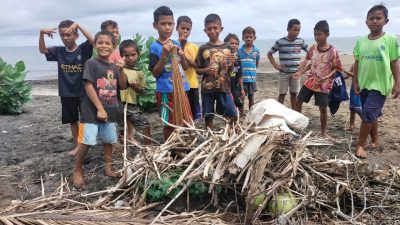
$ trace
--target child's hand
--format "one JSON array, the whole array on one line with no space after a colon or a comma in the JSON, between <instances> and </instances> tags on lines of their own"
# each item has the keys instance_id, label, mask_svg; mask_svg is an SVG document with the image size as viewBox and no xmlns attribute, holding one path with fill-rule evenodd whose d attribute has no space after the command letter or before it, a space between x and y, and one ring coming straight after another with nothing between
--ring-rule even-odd
<instances>
[{"instance_id":1,"label":"child's hand","mask_svg":"<svg viewBox=\"0 0 400 225\"><path fill-rule=\"evenodd\" d=\"M361 94L360 93L360 89L358 83L359 82L353 82L353 85L356 96L357 95Z\"/></svg>"},{"instance_id":2,"label":"child's hand","mask_svg":"<svg viewBox=\"0 0 400 225\"><path fill-rule=\"evenodd\" d=\"M244 90L242 88L241 92L241 96L239 97L243 100L244 100L246 95Z\"/></svg>"},{"instance_id":3,"label":"child's hand","mask_svg":"<svg viewBox=\"0 0 400 225\"><path fill-rule=\"evenodd\" d=\"M124 68L125 66L125 57L121 58L123 59L118 59L115 63L116 65L120 70Z\"/></svg>"},{"instance_id":4,"label":"child's hand","mask_svg":"<svg viewBox=\"0 0 400 225\"><path fill-rule=\"evenodd\" d=\"M234 54L232 53L228 54L226 56L227 65L230 66L234 64L235 60L236 59Z\"/></svg>"},{"instance_id":5,"label":"child's hand","mask_svg":"<svg viewBox=\"0 0 400 225\"><path fill-rule=\"evenodd\" d=\"M210 64L208 68L207 66L206 73L212 75L216 77L218 74L218 72L216 68L211 65Z\"/></svg>"},{"instance_id":6,"label":"child's hand","mask_svg":"<svg viewBox=\"0 0 400 225\"><path fill-rule=\"evenodd\" d=\"M398 97L400 94L400 83L399 82L395 83L395 84L392 90L392 95L394 99Z\"/></svg>"},{"instance_id":7,"label":"child's hand","mask_svg":"<svg viewBox=\"0 0 400 225\"><path fill-rule=\"evenodd\" d=\"M73 23L67 30L67 32L72 33L76 33L77 29L79 26L77 23Z\"/></svg>"},{"instance_id":8,"label":"child's hand","mask_svg":"<svg viewBox=\"0 0 400 225\"><path fill-rule=\"evenodd\" d=\"M298 71L292 75L292 78L296 80L300 78L302 75L301 71Z\"/></svg>"},{"instance_id":9,"label":"child's hand","mask_svg":"<svg viewBox=\"0 0 400 225\"><path fill-rule=\"evenodd\" d=\"M281 72L283 72L285 68L285 66L281 64L276 64L276 66L274 66L275 69Z\"/></svg>"},{"instance_id":10,"label":"child's hand","mask_svg":"<svg viewBox=\"0 0 400 225\"><path fill-rule=\"evenodd\" d=\"M172 53L173 47L174 46L171 40L166 40L165 42L164 40L163 46L162 53L167 55L171 53Z\"/></svg>"},{"instance_id":11,"label":"child's hand","mask_svg":"<svg viewBox=\"0 0 400 225\"><path fill-rule=\"evenodd\" d=\"M179 46L175 46L179 49L178 50L177 52L180 57L185 57L184 51L180 48L177 47Z\"/></svg>"},{"instance_id":12,"label":"child's hand","mask_svg":"<svg viewBox=\"0 0 400 225\"><path fill-rule=\"evenodd\" d=\"M107 113L104 109L102 110L98 110L97 113L97 119L104 122L107 122L107 117L108 117Z\"/></svg>"},{"instance_id":13,"label":"child's hand","mask_svg":"<svg viewBox=\"0 0 400 225\"><path fill-rule=\"evenodd\" d=\"M53 34L55 34L57 29L58 28L44 28L46 29L41 29L40 32L40 34L46 34L48 37L53 38Z\"/></svg>"},{"instance_id":14,"label":"child's hand","mask_svg":"<svg viewBox=\"0 0 400 225\"><path fill-rule=\"evenodd\" d=\"M144 89L134 80L131 80L129 83L131 88L137 92L139 93L143 92Z\"/></svg>"}]
</instances>

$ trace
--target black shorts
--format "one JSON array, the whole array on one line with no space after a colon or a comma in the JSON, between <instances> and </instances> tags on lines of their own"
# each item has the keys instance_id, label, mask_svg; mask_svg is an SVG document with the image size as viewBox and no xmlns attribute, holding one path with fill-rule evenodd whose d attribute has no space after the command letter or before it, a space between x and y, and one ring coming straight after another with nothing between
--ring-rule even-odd
<instances>
[{"instance_id":1,"label":"black shorts","mask_svg":"<svg viewBox=\"0 0 400 225\"><path fill-rule=\"evenodd\" d=\"M314 95L315 103L315 105L325 107L323 106L328 106L328 95L330 94L326 93L316 92L309 89L303 85L301 88L297 97L297 100L300 102L304 102L308 103L313 95Z\"/></svg>"},{"instance_id":2,"label":"black shorts","mask_svg":"<svg viewBox=\"0 0 400 225\"><path fill-rule=\"evenodd\" d=\"M81 98L79 97L61 97L62 113L62 124L73 123L78 122L79 120L80 104Z\"/></svg>"},{"instance_id":3,"label":"black shorts","mask_svg":"<svg viewBox=\"0 0 400 225\"><path fill-rule=\"evenodd\" d=\"M193 119L196 120L200 118L201 118L201 110L199 106L199 92L198 88L191 88L189 89L191 90L187 91L187 95L189 102L192 114Z\"/></svg>"}]
</instances>

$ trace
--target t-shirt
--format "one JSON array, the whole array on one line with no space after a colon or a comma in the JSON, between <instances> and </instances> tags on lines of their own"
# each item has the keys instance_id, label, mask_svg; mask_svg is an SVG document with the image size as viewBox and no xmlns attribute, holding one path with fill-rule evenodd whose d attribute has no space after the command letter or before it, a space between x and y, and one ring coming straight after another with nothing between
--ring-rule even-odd
<instances>
[{"instance_id":1,"label":"t-shirt","mask_svg":"<svg viewBox=\"0 0 400 225\"><path fill-rule=\"evenodd\" d=\"M311 90L316 92L329 93L332 87L333 83L334 75L327 79L321 79L326 76L330 73L335 69L338 71L342 71L342 67L340 59L337 50L332 46L328 49L324 51L319 50L317 44L315 44L309 48L306 58L307 60L311 60L311 68L304 82L304 85Z\"/></svg>"},{"instance_id":2,"label":"t-shirt","mask_svg":"<svg viewBox=\"0 0 400 225\"><path fill-rule=\"evenodd\" d=\"M278 39L272 47L270 51L273 54L278 51L279 51L279 58L280 64L284 66L284 73L295 73L297 70L300 64L301 60L301 50L303 50L307 53L307 48L308 46L302 38L297 38L294 40L288 40L286 36L282 38Z\"/></svg>"},{"instance_id":3,"label":"t-shirt","mask_svg":"<svg viewBox=\"0 0 400 225\"><path fill-rule=\"evenodd\" d=\"M234 67L232 71L229 73L230 77L231 87L231 91L234 97L238 95L239 97L240 95L240 86L239 81L241 77L242 79L242 72L240 60L239 61L238 57L236 53L235 56L236 59L234 63Z\"/></svg>"},{"instance_id":4,"label":"t-shirt","mask_svg":"<svg viewBox=\"0 0 400 225\"><path fill-rule=\"evenodd\" d=\"M368 36L360 38L356 43L354 50L354 56L358 63L358 81L360 89L375 90L380 91L382 95L389 95L394 84L393 74L392 73L390 63L399 58L399 46L395 35L386 33L378 39L374 40L369 40Z\"/></svg>"},{"instance_id":5,"label":"t-shirt","mask_svg":"<svg viewBox=\"0 0 400 225\"><path fill-rule=\"evenodd\" d=\"M224 44L220 45L215 45L208 43L205 44L200 47L197 58L197 66L202 69L206 68L210 65L214 67L218 71L217 76L205 73L201 75L203 75L201 85L201 89L202 93L223 92L230 93L230 80L228 68L226 61L226 55L231 53L232 49L229 43L225 42Z\"/></svg>"},{"instance_id":6,"label":"t-shirt","mask_svg":"<svg viewBox=\"0 0 400 225\"><path fill-rule=\"evenodd\" d=\"M165 66L162 72L156 79L156 91L163 93L173 93L172 68L172 61L171 63L172 53L167 58L165 62ZM153 69L156 65L161 57L162 53L163 44L157 40L150 45L149 60L149 70L153 72ZM179 65L180 71L181 73L183 86L185 91L190 90L189 84L186 75L183 70L180 64ZM181 47L179 42L172 40L173 44ZM178 57L179 61L181 59Z\"/></svg>"},{"instance_id":7,"label":"t-shirt","mask_svg":"<svg viewBox=\"0 0 400 225\"><path fill-rule=\"evenodd\" d=\"M108 115L107 122L117 122L119 118L120 106L118 96L119 87L118 83L119 77L119 71L116 65L112 63L105 62L96 58L92 58L86 62L84 71L83 78L85 82L92 82L96 93L100 101ZM101 121L97 120L97 110L95 106L88 97L86 92L82 99L81 104L81 121L85 123L101 123Z\"/></svg>"},{"instance_id":8,"label":"t-shirt","mask_svg":"<svg viewBox=\"0 0 400 225\"><path fill-rule=\"evenodd\" d=\"M260 53L259 49L254 46L253 46L252 50L248 55L245 49L245 45L243 45L238 51L238 55L241 63L242 69L243 82L249 83L253 83L256 82L256 75L257 65L260 59Z\"/></svg>"},{"instance_id":9,"label":"t-shirt","mask_svg":"<svg viewBox=\"0 0 400 225\"><path fill-rule=\"evenodd\" d=\"M143 72L135 69L132 69L124 68L124 73L125 73L127 77L128 83L132 83L133 80L136 84L137 84L142 87L146 87L146 80L144 75ZM130 87L126 88L128 89L122 90L120 92L121 98L121 102L124 102L132 104L137 104L137 92L133 89Z\"/></svg>"},{"instance_id":10,"label":"t-shirt","mask_svg":"<svg viewBox=\"0 0 400 225\"><path fill-rule=\"evenodd\" d=\"M198 49L197 45L193 44L194 43L187 42L184 49L185 57L189 59L193 62L195 62L196 57L198 53ZM198 80L196 71L194 67L188 66L190 67L186 70L185 71L189 84L190 88L198 88Z\"/></svg>"},{"instance_id":11,"label":"t-shirt","mask_svg":"<svg viewBox=\"0 0 400 225\"><path fill-rule=\"evenodd\" d=\"M110 54L109 59L109 60L111 63L115 63L119 60L123 58L120 55L119 49L117 48Z\"/></svg>"},{"instance_id":12,"label":"t-shirt","mask_svg":"<svg viewBox=\"0 0 400 225\"><path fill-rule=\"evenodd\" d=\"M59 96L66 97L78 97L82 96L84 92L83 87L83 82L82 78L85 62L92 57L93 46L89 41L85 41L85 42L79 45L75 51L71 52L67 51L65 46L56 46L48 48L48 53L45 54L47 61L58 61L58 80Z\"/></svg>"}]
</instances>

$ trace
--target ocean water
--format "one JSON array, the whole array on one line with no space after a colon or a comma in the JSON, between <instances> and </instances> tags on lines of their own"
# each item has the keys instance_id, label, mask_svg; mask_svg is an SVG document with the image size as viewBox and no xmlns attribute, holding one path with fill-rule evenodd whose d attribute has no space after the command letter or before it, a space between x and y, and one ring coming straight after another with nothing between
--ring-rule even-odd
<instances>
[{"instance_id":1,"label":"ocean water","mask_svg":"<svg viewBox=\"0 0 400 225\"><path fill-rule=\"evenodd\" d=\"M8 63L10 64L14 64L19 61L24 61L28 72L27 73L26 80L39 80L52 79L57 78L57 62L47 62L45 56L40 53L37 46L28 46L26 47L0 47L0 57ZM353 48L357 38L355 37L349 38L344 37L340 38L329 38L329 42L338 49L340 54L352 54ZM266 57L268 51L272 47L276 40L274 39L269 39L265 40L256 40L254 45L260 49L262 58ZM306 41L309 46L315 41L311 38L305 38ZM200 42L196 44L201 44Z\"/></svg>"}]
</instances>

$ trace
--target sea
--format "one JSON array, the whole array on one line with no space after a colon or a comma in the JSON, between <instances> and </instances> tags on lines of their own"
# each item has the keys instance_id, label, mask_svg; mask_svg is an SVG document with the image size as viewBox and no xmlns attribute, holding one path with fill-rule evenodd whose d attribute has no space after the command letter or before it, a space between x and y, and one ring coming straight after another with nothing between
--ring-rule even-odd
<instances>
[{"instance_id":1,"label":"sea","mask_svg":"<svg viewBox=\"0 0 400 225\"><path fill-rule=\"evenodd\" d=\"M26 46L24 47L0 47L0 57L9 64L15 65L14 64L19 61L24 61L26 66L27 70L26 80L40 80L57 79L57 62L47 62L45 56L39 52L38 46ZM335 37L329 38L329 42L339 50L339 54L346 54L351 55L356 41L358 37ZM262 58L266 57L267 53L274 44L277 39L268 39L264 40L256 40L254 44L260 49L261 54ZM309 46L314 43L314 39L310 38L305 38L306 42ZM194 43L201 45L201 42Z\"/></svg>"}]
</instances>

